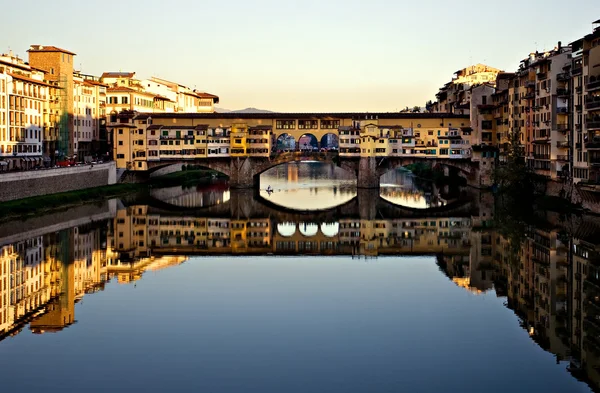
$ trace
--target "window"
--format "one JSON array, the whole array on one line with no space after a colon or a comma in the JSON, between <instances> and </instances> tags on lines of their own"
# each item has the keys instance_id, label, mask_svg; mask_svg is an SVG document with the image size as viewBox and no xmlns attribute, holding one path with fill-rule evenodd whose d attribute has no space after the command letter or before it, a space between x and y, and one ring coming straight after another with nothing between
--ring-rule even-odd
<instances>
[{"instance_id":1,"label":"window","mask_svg":"<svg viewBox=\"0 0 600 393\"><path fill-rule=\"evenodd\" d=\"M338 129L340 125L340 121L338 120L321 120L321 128L324 129Z\"/></svg>"},{"instance_id":2,"label":"window","mask_svg":"<svg viewBox=\"0 0 600 393\"><path fill-rule=\"evenodd\" d=\"M318 120L299 120L298 123L298 128L301 129L317 129L318 127Z\"/></svg>"},{"instance_id":3,"label":"window","mask_svg":"<svg viewBox=\"0 0 600 393\"><path fill-rule=\"evenodd\" d=\"M296 129L295 120L277 120L276 123L276 128L279 129Z\"/></svg>"},{"instance_id":4,"label":"window","mask_svg":"<svg viewBox=\"0 0 600 393\"><path fill-rule=\"evenodd\" d=\"M121 146L123 146L123 141L118 141L118 145Z\"/></svg>"},{"instance_id":5,"label":"window","mask_svg":"<svg viewBox=\"0 0 600 393\"><path fill-rule=\"evenodd\" d=\"M130 98L126 96L122 96L121 99L121 103L124 104L128 104L128 98Z\"/></svg>"},{"instance_id":6,"label":"window","mask_svg":"<svg viewBox=\"0 0 600 393\"><path fill-rule=\"evenodd\" d=\"M126 158L124 156L124 154L117 154L117 159L122 159Z\"/></svg>"}]
</instances>

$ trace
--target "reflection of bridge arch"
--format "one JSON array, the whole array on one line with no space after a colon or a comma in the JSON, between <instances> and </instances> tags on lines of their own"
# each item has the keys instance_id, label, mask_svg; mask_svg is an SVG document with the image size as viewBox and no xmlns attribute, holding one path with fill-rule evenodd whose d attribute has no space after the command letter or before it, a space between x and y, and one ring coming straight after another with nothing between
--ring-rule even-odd
<instances>
[{"instance_id":1,"label":"reflection of bridge arch","mask_svg":"<svg viewBox=\"0 0 600 393\"><path fill-rule=\"evenodd\" d=\"M298 225L300 233L304 236L306 237L310 237L314 236L318 233L320 228L318 224L312 223L303 222Z\"/></svg>"},{"instance_id":2,"label":"reflection of bridge arch","mask_svg":"<svg viewBox=\"0 0 600 393\"><path fill-rule=\"evenodd\" d=\"M422 209L414 209L402 206L396 205L381 198L378 190L371 190L359 189L356 197L342 205L319 211L300 211L282 207L272 203L249 190L231 190L229 201L218 205L195 209L185 209L150 200L150 208L158 213L165 212L170 212L174 214L189 214L193 210L195 214L200 214L205 217L271 217L282 223L312 222L316 223L329 222L334 222L341 218L373 218L378 216L403 218L418 217L442 217L450 215L458 217L476 215L478 207L477 198L473 190L469 189L470 193L464 195L464 198L438 208Z\"/></svg>"},{"instance_id":3,"label":"reflection of bridge arch","mask_svg":"<svg viewBox=\"0 0 600 393\"><path fill-rule=\"evenodd\" d=\"M292 237L296 232L296 224L294 223L280 223L278 224L277 225L277 233L282 236L285 237Z\"/></svg>"}]
</instances>

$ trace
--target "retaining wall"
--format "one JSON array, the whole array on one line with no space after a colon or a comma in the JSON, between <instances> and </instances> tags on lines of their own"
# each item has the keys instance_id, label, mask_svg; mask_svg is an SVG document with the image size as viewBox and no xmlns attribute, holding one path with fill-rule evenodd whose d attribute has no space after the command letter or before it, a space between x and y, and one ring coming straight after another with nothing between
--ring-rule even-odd
<instances>
[{"instance_id":1,"label":"retaining wall","mask_svg":"<svg viewBox=\"0 0 600 393\"><path fill-rule=\"evenodd\" d=\"M84 189L108 185L116 183L116 167L115 162L111 162L102 164L86 165L72 167L9 173L0 174L0 202L37 196Z\"/></svg>"}]
</instances>

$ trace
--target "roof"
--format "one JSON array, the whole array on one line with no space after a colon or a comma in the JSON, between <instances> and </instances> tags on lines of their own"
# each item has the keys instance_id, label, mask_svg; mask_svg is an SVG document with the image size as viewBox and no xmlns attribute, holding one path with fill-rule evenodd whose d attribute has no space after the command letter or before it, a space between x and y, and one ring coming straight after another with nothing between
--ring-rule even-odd
<instances>
[{"instance_id":1,"label":"roof","mask_svg":"<svg viewBox=\"0 0 600 393\"><path fill-rule=\"evenodd\" d=\"M75 56L76 54L70 51L54 46L35 45L31 45L29 50L27 51L30 52L59 52L69 54Z\"/></svg>"},{"instance_id":2,"label":"roof","mask_svg":"<svg viewBox=\"0 0 600 393\"><path fill-rule=\"evenodd\" d=\"M18 74L10 73L6 73L16 79L19 79L24 81L41 85L51 87L56 87L43 81L38 80Z\"/></svg>"},{"instance_id":3,"label":"roof","mask_svg":"<svg viewBox=\"0 0 600 393\"><path fill-rule=\"evenodd\" d=\"M127 92L139 94L153 97L157 97L156 96L155 94L143 91L136 90L128 87L122 86L117 86L115 87L108 87L107 89L107 93L112 92Z\"/></svg>"},{"instance_id":4,"label":"roof","mask_svg":"<svg viewBox=\"0 0 600 393\"><path fill-rule=\"evenodd\" d=\"M132 78L135 76L135 72L104 72L101 76L101 78Z\"/></svg>"},{"instance_id":5,"label":"roof","mask_svg":"<svg viewBox=\"0 0 600 393\"><path fill-rule=\"evenodd\" d=\"M414 120L431 118L442 119L469 119L469 115L463 115L451 113L410 113L388 112L377 112L373 113L367 112L332 112L310 113L281 113L276 112L262 113L237 113L233 112L219 113L190 113L179 112L175 113L138 113L136 118L141 119L150 117L155 118L165 118L170 119L174 118L185 119L332 119L341 118L359 120L392 119L414 119Z\"/></svg>"},{"instance_id":6,"label":"roof","mask_svg":"<svg viewBox=\"0 0 600 393\"><path fill-rule=\"evenodd\" d=\"M196 130L204 130L208 129L209 125L205 124L197 125L157 125L154 124L147 127L148 130L191 130L193 129ZM155 118L154 114L150 117Z\"/></svg>"},{"instance_id":7,"label":"roof","mask_svg":"<svg viewBox=\"0 0 600 393\"><path fill-rule=\"evenodd\" d=\"M92 80L84 79L84 82L89 84L94 85L108 87L110 86L108 85L98 81Z\"/></svg>"}]
</instances>

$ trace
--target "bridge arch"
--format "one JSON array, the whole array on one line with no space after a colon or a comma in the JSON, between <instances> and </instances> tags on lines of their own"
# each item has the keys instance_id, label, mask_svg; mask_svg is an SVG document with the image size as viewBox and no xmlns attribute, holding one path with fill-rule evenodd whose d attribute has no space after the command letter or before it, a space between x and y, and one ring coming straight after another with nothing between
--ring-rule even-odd
<instances>
[{"instance_id":1,"label":"bridge arch","mask_svg":"<svg viewBox=\"0 0 600 393\"><path fill-rule=\"evenodd\" d=\"M298 140L298 149L302 151L311 151L318 150L320 146L319 140L314 134L310 133L303 133Z\"/></svg>"},{"instance_id":2,"label":"bridge arch","mask_svg":"<svg viewBox=\"0 0 600 393\"><path fill-rule=\"evenodd\" d=\"M331 132L323 135L320 141L320 147L321 149L330 150L338 150L339 148L339 137L337 133L331 133Z\"/></svg>"},{"instance_id":3,"label":"bridge arch","mask_svg":"<svg viewBox=\"0 0 600 393\"><path fill-rule=\"evenodd\" d=\"M286 133L282 133L277 137L275 145L275 151L280 152L295 151L297 144L295 139L293 135Z\"/></svg>"},{"instance_id":4,"label":"bridge arch","mask_svg":"<svg viewBox=\"0 0 600 393\"><path fill-rule=\"evenodd\" d=\"M149 177L152 178L166 175L172 173L194 169L204 169L216 171L228 177L230 176L230 168L229 164L216 161L212 162L208 161L204 162L197 162L193 161L187 162L176 162L176 163L165 161L161 161L148 168Z\"/></svg>"}]
</instances>

